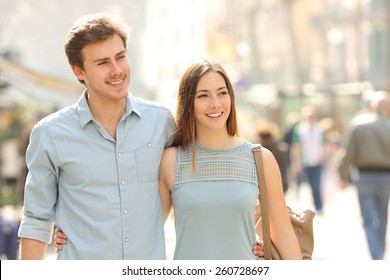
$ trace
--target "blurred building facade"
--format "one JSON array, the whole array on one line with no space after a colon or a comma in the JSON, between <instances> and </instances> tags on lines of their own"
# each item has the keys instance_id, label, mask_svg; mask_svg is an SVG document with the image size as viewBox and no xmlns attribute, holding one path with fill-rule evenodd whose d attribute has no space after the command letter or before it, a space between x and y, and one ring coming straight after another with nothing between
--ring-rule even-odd
<instances>
[{"instance_id":1,"label":"blurred building facade","mask_svg":"<svg viewBox=\"0 0 390 280\"><path fill-rule=\"evenodd\" d=\"M329 85L349 85L352 91L370 86L383 89L389 88L389 42L390 4L384 0L209 0L169 0L165 1L151 0L116 0L111 2L90 0L51 1L3 0L0 4L0 54L11 54L32 69L75 81L67 64L62 45L65 34L76 18L87 13L108 11L123 17L132 27L129 48L133 71L132 87L134 91L151 99L164 100L175 96L177 82L187 65L196 59L213 58L220 60L231 72L239 88L245 90L253 84L274 84L289 96L327 90L338 91Z\"/></svg>"},{"instance_id":2,"label":"blurred building facade","mask_svg":"<svg viewBox=\"0 0 390 280\"><path fill-rule=\"evenodd\" d=\"M390 3L384 0L251 0L179 1L166 1L148 0L146 5L145 35L143 58L143 80L149 80L158 100L163 102L175 98L178 81L182 72L193 60L201 58L212 58L221 61L234 81L242 107L252 112L249 117L252 121L259 114L265 115L283 124L284 116L290 111L299 111L305 102L321 103L322 115L335 117L341 129L360 105L360 96L366 89L389 89L390 58L389 53L390 27Z\"/></svg>"}]
</instances>

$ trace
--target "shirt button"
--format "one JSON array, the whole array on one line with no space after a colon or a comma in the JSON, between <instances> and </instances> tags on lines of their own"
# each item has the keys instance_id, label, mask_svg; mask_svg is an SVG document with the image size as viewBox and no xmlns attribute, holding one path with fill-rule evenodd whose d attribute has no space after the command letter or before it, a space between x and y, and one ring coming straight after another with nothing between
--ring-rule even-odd
<instances>
[{"instance_id":1,"label":"shirt button","mask_svg":"<svg viewBox=\"0 0 390 280\"><path fill-rule=\"evenodd\" d=\"M125 214L129 213L128 212L128 210L126 209L122 212Z\"/></svg>"},{"instance_id":2,"label":"shirt button","mask_svg":"<svg viewBox=\"0 0 390 280\"><path fill-rule=\"evenodd\" d=\"M125 183L125 181L121 181L121 184L124 185Z\"/></svg>"},{"instance_id":3,"label":"shirt button","mask_svg":"<svg viewBox=\"0 0 390 280\"><path fill-rule=\"evenodd\" d=\"M129 240L130 239L126 238L123 240L127 243Z\"/></svg>"},{"instance_id":4,"label":"shirt button","mask_svg":"<svg viewBox=\"0 0 390 280\"><path fill-rule=\"evenodd\" d=\"M118 157L121 157L123 155L120 153L118 153Z\"/></svg>"},{"instance_id":5,"label":"shirt button","mask_svg":"<svg viewBox=\"0 0 390 280\"><path fill-rule=\"evenodd\" d=\"M151 143L147 143L147 147L151 147Z\"/></svg>"}]
</instances>

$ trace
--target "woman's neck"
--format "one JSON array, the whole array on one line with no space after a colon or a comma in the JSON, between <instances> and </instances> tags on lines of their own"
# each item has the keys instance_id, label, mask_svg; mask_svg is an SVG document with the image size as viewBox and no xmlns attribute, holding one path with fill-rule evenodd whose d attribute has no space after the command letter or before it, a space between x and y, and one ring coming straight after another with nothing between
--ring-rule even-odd
<instances>
[{"instance_id":1,"label":"woman's neck","mask_svg":"<svg viewBox=\"0 0 390 280\"><path fill-rule=\"evenodd\" d=\"M225 133L197 133L196 142L200 145L207 148L230 148L235 147L241 144L244 140L240 138L233 136L229 135L226 131Z\"/></svg>"}]
</instances>

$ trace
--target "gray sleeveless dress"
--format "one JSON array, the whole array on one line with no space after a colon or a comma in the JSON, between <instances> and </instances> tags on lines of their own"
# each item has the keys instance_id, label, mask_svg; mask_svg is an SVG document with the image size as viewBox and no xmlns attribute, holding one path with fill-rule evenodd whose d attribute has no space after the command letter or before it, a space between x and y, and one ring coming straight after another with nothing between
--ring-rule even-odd
<instances>
[{"instance_id":1,"label":"gray sleeveless dress","mask_svg":"<svg viewBox=\"0 0 390 280\"><path fill-rule=\"evenodd\" d=\"M251 143L245 142L237 147L225 149L208 149L196 144L196 173L192 168L192 154L191 145L183 149L179 146L176 171L176 180L172 193L176 234L176 244L174 259L212 259L216 260L231 259L235 260L244 259L256 259L252 252L252 248L256 241L256 237L254 225L254 211L258 195L257 174Z\"/></svg>"}]
</instances>

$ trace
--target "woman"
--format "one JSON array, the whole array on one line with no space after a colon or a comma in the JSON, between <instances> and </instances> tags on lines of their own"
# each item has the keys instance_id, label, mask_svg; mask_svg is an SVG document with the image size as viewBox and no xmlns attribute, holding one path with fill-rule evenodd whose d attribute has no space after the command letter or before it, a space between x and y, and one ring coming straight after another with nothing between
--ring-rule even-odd
<instances>
[{"instance_id":1,"label":"woman","mask_svg":"<svg viewBox=\"0 0 390 280\"><path fill-rule=\"evenodd\" d=\"M238 132L233 88L229 79L223 68L217 63L204 61L190 66L182 76L179 88L176 120L177 128L172 147L165 149L161 160L159 174L159 186L164 218L166 220L173 205L176 235L176 244L174 259L256 259L256 256L263 256L262 250L252 253L252 248L256 248L256 234L254 224L254 212L258 194L256 168L251 144L238 136ZM267 186L275 186L268 190L269 214L272 240L284 259L301 259L300 249L288 216L281 185L280 171L273 155L269 150L262 149ZM56 237L56 242L65 243L60 237ZM55 248L62 248L57 243Z\"/></svg>"},{"instance_id":2,"label":"woman","mask_svg":"<svg viewBox=\"0 0 390 280\"><path fill-rule=\"evenodd\" d=\"M165 149L161 161L159 173L159 185L164 217L166 219L173 204L176 233L176 244L174 259L254 259L251 249L256 243L256 235L254 225L254 211L258 195L256 168L252 150L252 144L238 137L234 92L230 80L221 66L213 62L206 61L191 65L183 74L180 84L178 96L178 106L176 115L177 129L172 147ZM284 259L301 259L300 249L289 219L281 185L280 173L276 160L269 150L263 149L263 154L267 186L274 186L268 190L269 211L272 239Z\"/></svg>"}]
</instances>

